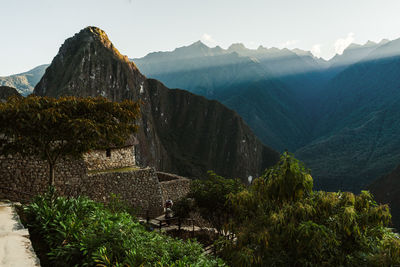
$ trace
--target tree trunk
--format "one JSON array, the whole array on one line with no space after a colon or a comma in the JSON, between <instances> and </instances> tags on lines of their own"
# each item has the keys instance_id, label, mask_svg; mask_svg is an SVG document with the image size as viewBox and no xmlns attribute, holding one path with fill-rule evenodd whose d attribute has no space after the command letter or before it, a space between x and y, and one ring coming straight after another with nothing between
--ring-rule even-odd
<instances>
[{"instance_id":1,"label":"tree trunk","mask_svg":"<svg viewBox=\"0 0 400 267\"><path fill-rule=\"evenodd\" d=\"M55 164L51 162L49 162L49 186L53 186L55 185L54 170L54 166Z\"/></svg>"}]
</instances>

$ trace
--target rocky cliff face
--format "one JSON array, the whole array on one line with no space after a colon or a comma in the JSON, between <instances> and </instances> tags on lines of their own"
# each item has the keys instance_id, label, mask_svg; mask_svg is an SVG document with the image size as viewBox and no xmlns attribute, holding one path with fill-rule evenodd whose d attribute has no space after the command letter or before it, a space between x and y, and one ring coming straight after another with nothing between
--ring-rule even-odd
<instances>
[{"instance_id":1,"label":"rocky cliff face","mask_svg":"<svg viewBox=\"0 0 400 267\"><path fill-rule=\"evenodd\" d=\"M148 79L140 73L135 64L119 53L102 30L94 27L87 27L73 37L65 41L41 80L35 88L34 93L38 95L57 97L64 95L87 96L95 96L102 95L114 101L120 101L124 99L130 99L141 102L141 116L137 135L139 142L137 160L141 166L153 166L162 171L174 172L181 175L192 177L203 177L207 170L215 170L218 174L230 177L240 177L247 180L248 175L256 176L261 174L262 170L276 162L278 158L278 153L264 146L254 135L249 128L237 114L215 101L210 101L185 91L177 90L170 90L158 81Z\"/></svg>"}]
</instances>

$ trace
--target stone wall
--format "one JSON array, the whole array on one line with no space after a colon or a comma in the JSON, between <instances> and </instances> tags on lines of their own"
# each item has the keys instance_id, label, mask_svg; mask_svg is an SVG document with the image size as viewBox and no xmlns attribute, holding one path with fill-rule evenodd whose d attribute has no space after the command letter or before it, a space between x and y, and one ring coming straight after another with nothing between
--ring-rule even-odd
<instances>
[{"instance_id":1,"label":"stone wall","mask_svg":"<svg viewBox=\"0 0 400 267\"><path fill-rule=\"evenodd\" d=\"M174 180L181 179L186 179L188 178L184 177L174 174L168 173L157 171L156 173L159 181L161 182Z\"/></svg>"},{"instance_id":2,"label":"stone wall","mask_svg":"<svg viewBox=\"0 0 400 267\"><path fill-rule=\"evenodd\" d=\"M9 157L0 156L0 199L8 199L14 201L22 201L30 199L34 195L42 193L46 191L49 185L49 168L47 163L34 157L7 156ZM85 177L87 170L83 160L60 159L55 166L55 185L61 195L76 195L79 181Z\"/></svg>"},{"instance_id":3,"label":"stone wall","mask_svg":"<svg viewBox=\"0 0 400 267\"><path fill-rule=\"evenodd\" d=\"M163 201L164 203L167 199L171 199L174 202L178 201L179 199L184 197L189 193L190 187L190 180L186 178L180 176L167 173L159 172L157 172L157 175L160 182L162 193Z\"/></svg>"},{"instance_id":4,"label":"stone wall","mask_svg":"<svg viewBox=\"0 0 400 267\"><path fill-rule=\"evenodd\" d=\"M140 209L144 216L148 209L151 217L161 215L163 211L163 202L160 184L154 169L151 168L141 169L129 172L108 172L93 174L88 174L84 160L60 160L57 164L55 170L55 186L59 194L63 196L72 196L85 195L96 201L107 202L111 193L119 194L127 203ZM12 201L27 202L35 195L46 192L49 184L48 182L49 172L47 163L31 156L23 158L14 156L12 157L0 157L0 199L8 199Z\"/></svg>"},{"instance_id":5,"label":"stone wall","mask_svg":"<svg viewBox=\"0 0 400 267\"><path fill-rule=\"evenodd\" d=\"M167 173L157 172L152 168L140 169L134 171L124 172L103 172L92 174L88 174L87 164L84 160L60 159L55 167L55 186L59 194L63 196L74 196L85 195L96 201L104 202L108 201L111 193L120 195L122 199L132 206L136 207L141 211L141 215L145 215L148 210L151 218L162 214L164 201L171 198L174 202L182 197L186 196L190 188L190 180L183 177ZM8 199L12 201L27 202L34 196L46 192L49 185L49 172L47 163L34 157L23 157L13 156L6 157L0 156L0 199Z\"/></svg>"},{"instance_id":6,"label":"stone wall","mask_svg":"<svg viewBox=\"0 0 400 267\"><path fill-rule=\"evenodd\" d=\"M145 216L147 211L149 211L149 217L155 217L161 215L163 211L163 202L161 190L161 187L154 169L152 168L147 168L134 171L126 172L100 173L94 174L90 174L81 182L81 195L85 195L96 201L103 202L107 202L111 193L117 194L130 205L131 205L139 209L139 214Z\"/></svg>"},{"instance_id":7,"label":"stone wall","mask_svg":"<svg viewBox=\"0 0 400 267\"><path fill-rule=\"evenodd\" d=\"M114 148L109 150L109 156L106 150L95 150L85 154L84 156L84 160L86 164L89 171L94 170L104 170L109 169L120 168L130 166L135 166L135 155L133 146L129 146L122 148Z\"/></svg>"}]
</instances>

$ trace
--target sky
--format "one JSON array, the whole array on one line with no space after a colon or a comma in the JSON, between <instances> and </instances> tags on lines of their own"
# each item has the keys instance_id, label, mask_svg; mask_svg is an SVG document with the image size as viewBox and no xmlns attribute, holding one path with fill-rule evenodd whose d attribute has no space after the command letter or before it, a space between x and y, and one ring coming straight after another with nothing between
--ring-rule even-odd
<instances>
[{"instance_id":1,"label":"sky","mask_svg":"<svg viewBox=\"0 0 400 267\"><path fill-rule=\"evenodd\" d=\"M121 52L131 58L142 57L151 52L158 51L168 51L201 40L210 47L219 46L226 48L233 43L241 43L250 48L256 48L260 45L265 47L296 48L312 51L314 55L328 59L338 53L342 53L344 48L353 42L362 44L369 40L377 42L385 38L392 40L400 37L400 0L241 0L89 0L0 0L0 77L23 72L42 64L50 63L64 41L86 26L96 26L106 31L110 39Z\"/></svg>"}]
</instances>

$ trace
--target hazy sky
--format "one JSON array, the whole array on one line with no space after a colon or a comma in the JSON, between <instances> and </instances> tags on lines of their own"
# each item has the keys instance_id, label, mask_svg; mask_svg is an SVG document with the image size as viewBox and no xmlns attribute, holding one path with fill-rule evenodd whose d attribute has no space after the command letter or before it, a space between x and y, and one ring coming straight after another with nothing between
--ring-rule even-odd
<instances>
[{"instance_id":1,"label":"hazy sky","mask_svg":"<svg viewBox=\"0 0 400 267\"><path fill-rule=\"evenodd\" d=\"M150 52L169 50L201 40L209 46L219 45L225 49L232 43L240 42L251 48L255 48L261 45L268 47L277 47L300 48L313 51L315 55L330 59L336 52L340 52L351 42L364 43L368 40L379 41L384 38L395 39L400 37L400 0L240 0L65 0L0 0L0 76L24 72L38 65L51 62L64 40L88 25L97 26L105 30L111 40L120 51L130 57L141 57Z\"/></svg>"}]
</instances>

